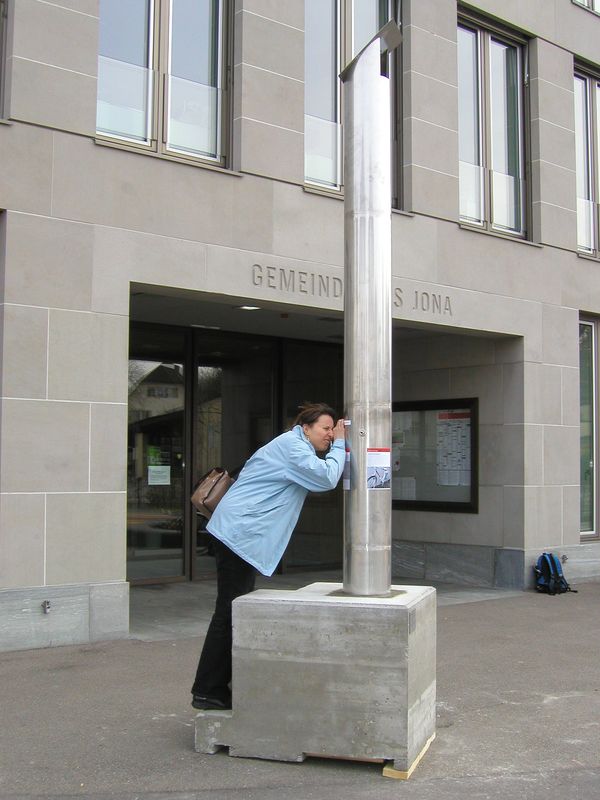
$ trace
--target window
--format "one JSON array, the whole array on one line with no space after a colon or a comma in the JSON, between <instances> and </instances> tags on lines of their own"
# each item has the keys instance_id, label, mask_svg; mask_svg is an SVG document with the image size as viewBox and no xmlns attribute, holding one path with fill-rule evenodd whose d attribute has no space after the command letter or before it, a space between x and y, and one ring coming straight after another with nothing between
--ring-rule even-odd
<instances>
[{"instance_id":1,"label":"window","mask_svg":"<svg viewBox=\"0 0 600 800\"><path fill-rule=\"evenodd\" d=\"M469 24L461 24L458 29L459 144L460 217L463 222L497 232L521 236L525 235L524 126L524 55L522 45L500 35Z\"/></svg>"},{"instance_id":2,"label":"window","mask_svg":"<svg viewBox=\"0 0 600 800\"><path fill-rule=\"evenodd\" d=\"M392 503L394 508L436 511L454 511L476 513L478 509L477 441L478 431L478 400L470 399L393 403L392 410Z\"/></svg>"},{"instance_id":3,"label":"window","mask_svg":"<svg viewBox=\"0 0 600 800\"><path fill-rule=\"evenodd\" d=\"M385 24L389 19L396 18L398 13L394 13L393 5L384 0L353 0L348 4L347 13L349 17L348 32L350 58L355 56Z\"/></svg>"},{"instance_id":4,"label":"window","mask_svg":"<svg viewBox=\"0 0 600 800\"><path fill-rule=\"evenodd\" d=\"M99 134L156 152L188 158L199 158L219 163L224 163L223 131L225 26L223 0L110 0L100 0L100 29L98 75L97 130Z\"/></svg>"},{"instance_id":5,"label":"window","mask_svg":"<svg viewBox=\"0 0 600 800\"><path fill-rule=\"evenodd\" d=\"M342 174L341 85L338 76L343 68L390 18L399 19L399 3L388 0L305 0L305 178L308 183L335 190L340 188L343 182ZM401 118L396 100L396 92L392 89L394 101L392 119ZM396 62L397 56L393 54L394 64L391 74L396 72ZM394 139L397 126L394 122L392 135ZM400 85L400 81L391 81L395 85Z\"/></svg>"},{"instance_id":6,"label":"window","mask_svg":"<svg viewBox=\"0 0 600 800\"><path fill-rule=\"evenodd\" d=\"M576 150L577 223L577 245L579 250L598 257L600 253L599 240L600 236L599 223L600 173L598 162L600 155L600 80L590 76L576 75L574 82Z\"/></svg>"},{"instance_id":7,"label":"window","mask_svg":"<svg viewBox=\"0 0 600 800\"><path fill-rule=\"evenodd\" d=\"M580 374L580 526L582 537L598 537L597 512L598 493L595 465L597 460L598 440L597 418L598 374L598 350L597 346L598 328L598 320L581 320L579 328Z\"/></svg>"},{"instance_id":8,"label":"window","mask_svg":"<svg viewBox=\"0 0 600 800\"><path fill-rule=\"evenodd\" d=\"M170 398L178 398L179 394L177 387L172 387L152 386L147 388L147 397Z\"/></svg>"},{"instance_id":9,"label":"window","mask_svg":"<svg viewBox=\"0 0 600 800\"><path fill-rule=\"evenodd\" d=\"M600 13L600 0L573 0L578 4L582 5L589 9Z\"/></svg>"},{"instance_id":10,"label":"window","mask_svg":"<svg viewBox=\"0 0 600 800\"><path fill-rule=\"evenodd\" d=\"M152 137L152 126L151 121L153 86L152 17L152 0L132 0L128 4L115 0L100 0L100 21L98 75L97 129L100 133L149 144Z\"/></svg>"},{"instance_id":11,"label":"window","mask_svg":"<svg viewBox=\"0 0 600 800\"><path fill-rule=\"evenodd\" d=\"M340 71L339 12L338 0L305 0L305 173L307 181L320 185L337 188L341 183L340 83L337 77Z\"/></svg>"},{"instance_id":12,"label":"window","mask_svg":"<svg viewBox=\"0 0 600 800\"><path fill-rule=\"evenodd\" d=\"M5 88L6 58L7 60L6 46L7 36L8 0L0 0L0 118L3 118L7 112L5 106Z\"/></svg>"}]
</instances>

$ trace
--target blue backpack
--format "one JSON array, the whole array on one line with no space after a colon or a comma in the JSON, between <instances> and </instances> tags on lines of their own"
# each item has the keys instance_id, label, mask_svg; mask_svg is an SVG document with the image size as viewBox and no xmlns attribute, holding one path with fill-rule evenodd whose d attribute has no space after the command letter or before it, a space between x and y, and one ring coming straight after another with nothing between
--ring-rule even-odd
<instances>
[{"instance_id":1,"label":"blue backpack","mask_svg":"<svg viewBox=\"0 0 600 800\"><path fill-rule=\"evenodd\" d=\"M544 552L537 560L536 565L533 567L535 576L535 589L540 592L552 595L568 592L576 592L569 585L564 576L560 560L555 554Z\"/></svg>"}]
</instances>

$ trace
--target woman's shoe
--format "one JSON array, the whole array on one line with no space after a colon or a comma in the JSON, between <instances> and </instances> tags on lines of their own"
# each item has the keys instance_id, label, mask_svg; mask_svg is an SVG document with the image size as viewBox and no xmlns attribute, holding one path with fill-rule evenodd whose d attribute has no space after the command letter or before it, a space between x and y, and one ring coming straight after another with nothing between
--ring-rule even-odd
<instances>
[{"instance_id":1,"label":"woman's shoe","mask_svg":"<svg viewBox=\"0 0 600 800\"><path fill-rule=\"evenodd\" d=\"M201 710L231 710L231 699L224 701L218 698L205 696L194 694L191 705L195 708Z\"/></svg>"}]
</instances>

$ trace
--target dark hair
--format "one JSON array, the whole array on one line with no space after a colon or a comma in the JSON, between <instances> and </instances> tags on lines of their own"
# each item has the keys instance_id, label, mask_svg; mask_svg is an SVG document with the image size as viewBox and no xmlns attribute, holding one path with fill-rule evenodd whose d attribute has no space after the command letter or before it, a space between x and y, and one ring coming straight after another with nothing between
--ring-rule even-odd
<instances>
[{"instance_id":1,"label":"dark hair","mask_svg":"<svg viewBox=\"0 0 600 800\"><path fill-rule=\"evenodd\" d=\"M331 416L335 422L336 412L330 406L325 403L317 403L306 401L298 407L299 412L292 425L297 425L312 424L316 422L320 416L325 415Z\"/></svg>"}]
</instances>

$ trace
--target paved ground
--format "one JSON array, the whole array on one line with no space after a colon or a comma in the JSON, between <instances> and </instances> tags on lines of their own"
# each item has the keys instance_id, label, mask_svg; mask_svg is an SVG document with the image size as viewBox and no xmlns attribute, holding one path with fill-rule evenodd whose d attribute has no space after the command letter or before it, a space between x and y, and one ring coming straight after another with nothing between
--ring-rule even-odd
<instances>
[{"instance_id":1,"label":"paved ground","mask_svg":"<svg viewBox=\"0 0 600 800\"><path fill-rule=\"evenodd\" d=\"M193 713L188 693L202 637L186 635L195 625L202 630L209 615L210 588L178 586L163 590L136 590L132 601L133 639L96 645L0 654L0 799L53 798L180 800L389 800L517 799L597 800L600 796L600 583L580 584L580 593L551 597L527 593L464 592L440 586L438 618L438 734L429 752L408 783L384 779L378 765L310 759L300 765L231 758L224 752L206 757L193 751ZM172 637L167 638L165 628L178 607L181 612L180 626L172 624ZM198 603L195 619L192 600Z\"/></svg>"}]
</instances>

